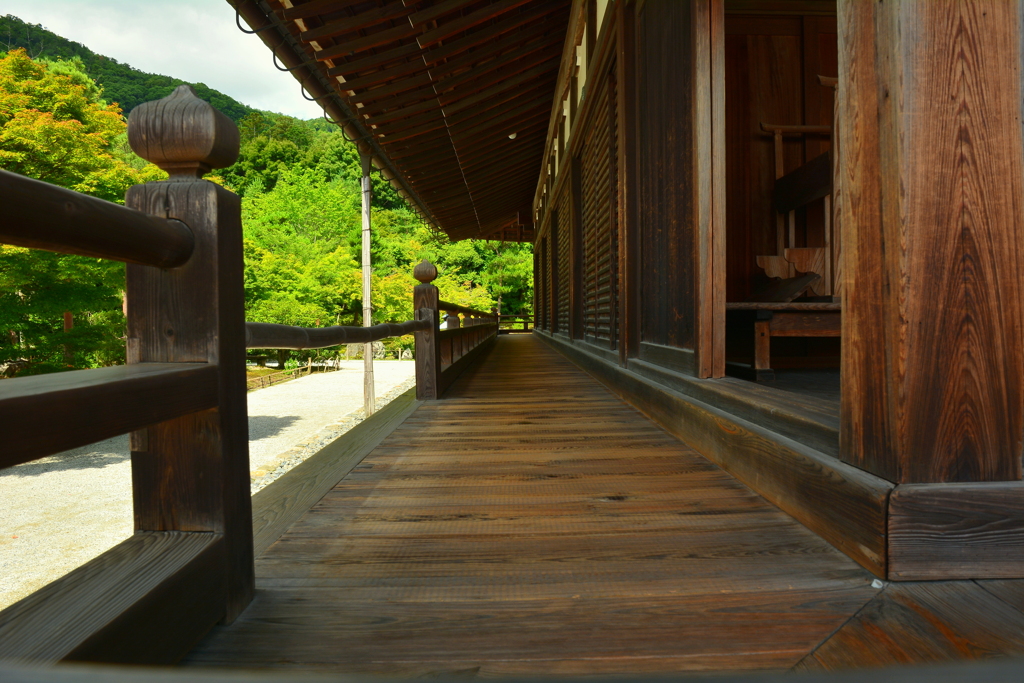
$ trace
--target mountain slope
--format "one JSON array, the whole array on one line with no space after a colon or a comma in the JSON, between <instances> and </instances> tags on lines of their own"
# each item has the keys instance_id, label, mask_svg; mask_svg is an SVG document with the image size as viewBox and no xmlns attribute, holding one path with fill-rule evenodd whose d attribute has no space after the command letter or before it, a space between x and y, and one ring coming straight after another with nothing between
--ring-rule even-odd
<instances>
[{"instance_id":1,"label":"mountain slope","mask_svg":"<svg viewBox=\"0 0 1024 683\"><path fill-rule=\"evenodd\" d=\"M105 101L118 103L126 116L134 107L143 102L166 97L175 87L188 82L167 76L147 73L94 52L84 45L64 38L38 25L29 24L12 15L0 16L0 51L8 51L20 47L25 49L32 58L67 59L76 56L82 60L88 74L103 88ZM237 122L255 110L220 92L200 83L187 83L195 89L197 95Z\"/></svg>"}]
</instances>

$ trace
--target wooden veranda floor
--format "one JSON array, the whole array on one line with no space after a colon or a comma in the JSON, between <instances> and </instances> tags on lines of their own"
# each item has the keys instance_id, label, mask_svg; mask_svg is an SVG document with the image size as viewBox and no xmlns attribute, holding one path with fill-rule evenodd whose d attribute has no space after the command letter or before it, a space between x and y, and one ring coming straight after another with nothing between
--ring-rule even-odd
<instances>
[{"instance_id":1,"label":"wooden veranda floor","mask_svg":"<svg viewBox=\"0 0 1024 683\"><path fill-rule=\"evenodd\" d=\"M901 629L919 617L912 646L936 637L972 643L929 617L928 607L885 607L869 573L612 395L554 351L530 336L506 336L439 401L423 405L257 561L257 599L233 625L217 628L189 655L187 665L293 668L416 676L434 673L626 673L828 666L828 659L805 658L841 628L835 666L852 665L894 614ZM972 582L961 582L991 600L969 597L976 610L991 610L1017 634L1024 633L1024 615ZM1012 652L1022 637L1001 635L1001 652ZM866 663L903 661L899 653Z\"/></svg>"}]
</instances>

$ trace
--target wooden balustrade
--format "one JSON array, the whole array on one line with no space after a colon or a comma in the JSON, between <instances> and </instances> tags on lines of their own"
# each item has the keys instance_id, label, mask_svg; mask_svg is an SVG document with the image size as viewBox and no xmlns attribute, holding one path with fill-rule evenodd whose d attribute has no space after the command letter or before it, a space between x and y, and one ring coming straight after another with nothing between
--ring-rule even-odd
<instances>
[{"instance_id":1,"label":"wooden balustrade","mask_svg":"<svg viewBox=\"0 0 1024 683\"><path fill-rule=\"evenodd\" d=\"M498 317L499 333L527 332L533 329L534 314L503 314ZM521 330L515 327L521 324Z\"/></svg>"},{"instance_id":2,"label":"wooden balustrade","mask_svg":"<svg viewBox=\"0 0 1024 683\"><path fill-rule=\"evenodd\" d=\"M398 323L386 323L368 327L346 326L335 326L323 328L309 328L272 324L247 322L245 326L246 348L275 349L320 349L350 343L365 344L391 337L404 336L429 327L430 323L425 318Z\"/></svg>"},{"instance_id":3,"label":"wooden balustrade","mask_svg":"<svg viewBox=\"0 0 1024 683\"><path fill-rule=\"evenodd\" d=\"M123 207L0 171L0 242L127 262L127 366L4 380L0 385L0 431L5 435L0 467L12 466L130 431L135 534L89 563L0 612L0 659L99 661L154 664L175 662L216 622L230 622L248 605L254 593L253 526L249 474L245 365L245 348L313 349L415 333L417 397L436 399L497 334L498 315L439 301L435 267L425 261L415 268L414 321L368 327L305 328L244 322L243 262L240 199L201 175L232 164L238 153L238 132L232 122L182 85L167 98L138 106L129 118L129 142L138 154L169 172L169 180L130 187ZM453 313L458 327L439 330L440 311Z\"/></svg>"},{"instance_id":4,"label":"wooden balustrade","mask_svg":"<svg viewBox=\"0 0 1024 683\"><path fill-rule=\"evenodd\" d=\"M5 441L0 467L21 463L132 430L131 439L135 535L88 563L0 613L0 659L83 660L154 664L177 661L215 622L232 620L252 599L254 583L246 405L242 239L239 197L200 177L211 169L231 165L238 154L238 133L233 123L183 85L166 99L137 106L129 119L129 142L137 153L170 173L170 180L131 187L124 207L0 171L0 242L127 262L127 366L4 380L0 385L0 429Z\"/></svg>"},{"instance_id":5,"label":"wooden balustrade","mask_svg":"<svg viewBox=\"0 0 1024 683\"><path fill-rule=\"evenodd\" d=\"M437 399L458 376L496 337L498 325L497 311L485 312L441 301L437 287L430 283L437 277L437 268L432 264L424 260L414 269L414 277L422 283L414 288L414 306L419 321L429 321L429 326L415 333L415 350L417 398L422 400ZM462 315L462 320L457 316L447 316L446 329L440 330L439 319L440 311Z\"/></svg>"}]
</instances>

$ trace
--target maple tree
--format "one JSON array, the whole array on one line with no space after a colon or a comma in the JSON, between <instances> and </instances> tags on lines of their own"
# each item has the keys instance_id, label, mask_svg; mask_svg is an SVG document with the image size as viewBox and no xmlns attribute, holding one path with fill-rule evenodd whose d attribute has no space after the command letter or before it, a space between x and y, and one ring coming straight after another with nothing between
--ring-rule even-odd
<instances>
[{"instance_id":1,"label":"maple tree","mask_svg":"<svg viewBox=\"0 0 1024 683\"><path fill-rule=\"evenodd\" d=\"M31 60L23 49L0 56L0 168L107 200L121 202L128 186L165 176L156 166L133 161L120 142L127 127L118 107L102 101L100 90L75 61L49 63ZM28 373L124 362L122 298L124 286L124 265L114 262L0 245L0 331L0 359L25 359ZM64 311L71 311L74 328L65 332Z\"/></svg>"}]
</instances>

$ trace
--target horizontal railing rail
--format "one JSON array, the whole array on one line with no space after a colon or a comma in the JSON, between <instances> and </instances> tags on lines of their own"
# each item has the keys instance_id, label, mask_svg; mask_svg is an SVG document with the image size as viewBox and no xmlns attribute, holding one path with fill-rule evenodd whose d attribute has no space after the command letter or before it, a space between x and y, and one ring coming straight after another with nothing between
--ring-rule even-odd
<instances>
[{"instance_id":1,"label":"horizontal railing rail","mask_svg":"<svg viewBox=\"0 0 1024 683\"><path fill-rule=\"evenodd\" d=\"M179 220L159 217L0 169L0 241L12 245L166 268L181 266L188 261L194 250L195 238L189 227Z\"/></svg>"},{"instance_id":2,"label":"horizontal railing rail","mask_svg":"<svg viewBox=\"0 0 1024 683\"><path fill-rule=\"evenodd\" d=\"M457 313L480 318L489 318L495 315L495 311L482 311L439 300L438 303L438 309L442 311Z\"/></svg>"},{"instance_id":3,"label":"horizontal railing rail","mask_svg":"<svg viewBox=\"0 0 1024 683\"><path fill-rule=\"evenodd\" d=\"M408 335L428 328L431 323L427 318L397 323L386 323L367 327L345 326L334 326L323 328L308 328L275 324L247 322L245 326L246 349L318 349L352 343L356 344L369 343L387 338Z\"/></svg>"}]
</instances>

